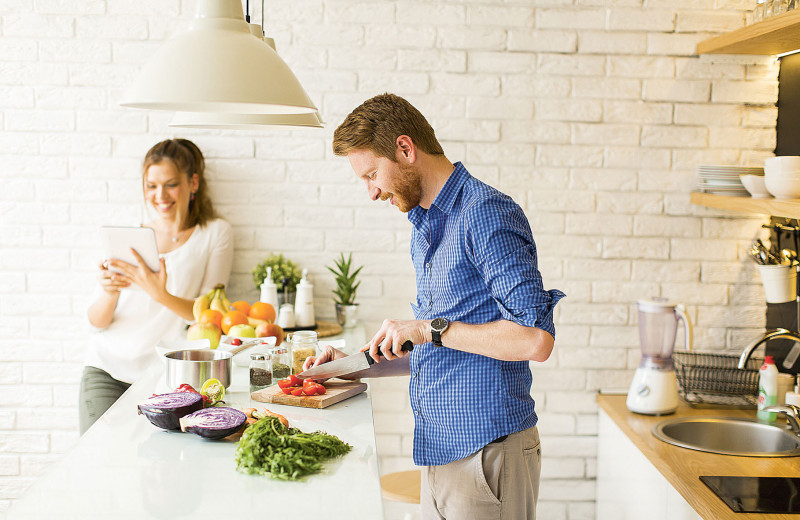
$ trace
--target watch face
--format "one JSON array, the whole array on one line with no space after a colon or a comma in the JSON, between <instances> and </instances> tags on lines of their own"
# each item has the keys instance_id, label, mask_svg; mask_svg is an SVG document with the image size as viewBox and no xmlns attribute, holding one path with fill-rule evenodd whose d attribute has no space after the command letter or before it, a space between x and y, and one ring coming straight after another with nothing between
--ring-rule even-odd
<instances>
[{"instance_id":1,"label":"watch face","mask_svg":"<svg viewBox=\"0 0 800 520\"><path fill-rule=\"evenodd\" d=\"M442 318L434 318L436 319L432 320L431 325L432 329L439 331L441 331L446 327L448 323L446 319Z\"/></svg>"}]
</instances>

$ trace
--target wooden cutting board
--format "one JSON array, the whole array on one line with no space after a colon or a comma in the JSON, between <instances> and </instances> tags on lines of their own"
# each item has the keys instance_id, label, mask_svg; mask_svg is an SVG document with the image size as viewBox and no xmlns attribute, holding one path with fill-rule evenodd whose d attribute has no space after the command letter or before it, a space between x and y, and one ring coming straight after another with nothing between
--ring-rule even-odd
<instances>
[{"instance_id":1,"label":"wooden cutting board","mask_svg":"<svg viewBox=\"0 0 800 520\"><path fill-rule=\"evenodd\" d=\"M294 396L284 394L279 386L275 385L252 393L250 398L256 401L267 403L314 408L324 408L364 392L367 388L367 384L359 381L330 380L325 382L326 392L324 395L305 396Z\"/></svg>"}]
</instances>

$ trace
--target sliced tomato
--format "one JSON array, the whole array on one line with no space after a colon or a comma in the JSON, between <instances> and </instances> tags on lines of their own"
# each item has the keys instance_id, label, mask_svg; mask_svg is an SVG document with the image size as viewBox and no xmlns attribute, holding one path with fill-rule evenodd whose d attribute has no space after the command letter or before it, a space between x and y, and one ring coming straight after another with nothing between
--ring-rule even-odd
<instances>
[{"instance_id":1,"label":"sliced tomato","mask_svg":"<svg viewBox=\"0 0 800 520\"><path fill-rule=\"evenodd\" d=\"M318 395L322 395L326 393L326 388L321 384L317 384L316 387L316 392Z\"/></svg>"},{"instance_id":2,"label":"sliced tomato","mask_svg":"<svg viewBox=\"0 0 800 520\"><path fill-rule=\"evenodd\" d=\"M303 389L303 394L307 396L311 396L316 395L317 391L316 385L305 387Z\"/></svg>"},{"instance_id":3,"label":"sliced tomato","mask_svg":"<svg viewBox=\"0 0 800 520\"><path fill-rule=\"evenodd\" d=\"M303 395L303 388L301 387L296 387L291 389L291 395L295 396L299 396Z\"/></svg>"},{"instance_id":4,"label":"sliced tomato","mask_svg":"<svg viewBox=\"0 0 800 520\"><path fill-rule=\"evenodd\" d=\"M283 387L285 388L281 388L282 392L287 395L291 395L293 388L291 387Z\"/></svg>"},{"instance_id":5,"label":"sliced tomato","mask_svg":"<svg viewBox=\"0 0 800 520\"><path fill-rule=\"evenodd\" d=\"M301 385L303 380L297 377L293 374L291 374L288 379L291 383L292 386L297 386Z\"/></svg>"},{"instance_id":6,"label":"sliced tomato","mask_svg":"<svg viewBox=\"0 0 800 520\"><path fill-rule=\"evenodd\" d=\"M291 381L287 379L282 379L284 380L279 380L278 383L279 387L283 389L292 387Z\"/></svg>"}]
</instances>

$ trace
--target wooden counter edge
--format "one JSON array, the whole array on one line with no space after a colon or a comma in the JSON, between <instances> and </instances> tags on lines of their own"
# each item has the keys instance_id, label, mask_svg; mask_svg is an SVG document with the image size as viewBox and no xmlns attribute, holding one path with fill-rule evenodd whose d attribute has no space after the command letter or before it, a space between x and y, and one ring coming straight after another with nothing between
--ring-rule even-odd
<instances>
[{"instance_id":1,"label":"wooden counter edge","mask_svg":"<svg viewBox=\"0 0 800 520\"><path fill-rule=\"evenodd\" d=\"M753 411L718 408L692 408L682 403L675 415L651 416L635 414L626 409L626 395L597 394L597 405L603 410L641 452L703 519L711 520L796 520L799 516L783 514L735 513L699 479L699 475L777 475L796 476L800 470L800 463L796 458L762 458L726 456L685 449L660 441L649 432L653 425L663 420L685 416L750 417Z\"/></svg>"}]
</instances>

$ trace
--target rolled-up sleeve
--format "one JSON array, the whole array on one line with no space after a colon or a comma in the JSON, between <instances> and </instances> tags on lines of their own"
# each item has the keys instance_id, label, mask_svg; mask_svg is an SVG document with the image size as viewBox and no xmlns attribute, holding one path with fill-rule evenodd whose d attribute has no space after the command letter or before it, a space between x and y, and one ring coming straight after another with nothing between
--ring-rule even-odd
<instances>
[{"instance_id":1,"label":"rolled-up sleeve","mask_svg":"<svg viewBox=\"0 0 800 520\"><path fill-rule=\"evenodd\" d=\"M541 273L538 268L537 253L530 226L521 208L509 198L485 198L468 208L466 236L469 254L473 263L482 273L487 287L496 303L503 318L524 326L540 328L555 337L553 314L555 306L565 294L558 289L544 290Z\"/></svg>"}]
</instances>

